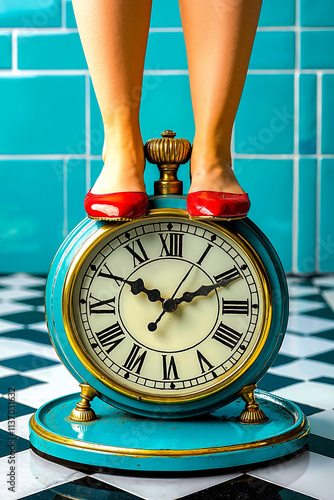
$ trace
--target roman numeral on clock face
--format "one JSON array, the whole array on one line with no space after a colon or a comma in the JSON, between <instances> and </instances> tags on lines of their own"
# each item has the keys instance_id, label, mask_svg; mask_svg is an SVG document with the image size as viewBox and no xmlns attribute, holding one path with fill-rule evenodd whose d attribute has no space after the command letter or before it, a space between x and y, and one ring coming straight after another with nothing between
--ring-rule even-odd
<instances>
[{"instance_id":1,"label":"roman numeral on clock face","mask_svg":"<svg viewBox=\"0 0 334 500\"><path fill-rule=\"evenodd\" d=\"M98 274L98 276L105 278L112 279L116 282L119 287L121 285L121 281L118 281L114 274L111 271L105 263L104 265L104 270L100 270Z\"/></svg>"},{"instance_id":2,"label":"roman numeral on clock face","mask_svg":"<svg viewBox=\"0 0 334 500\"><path fill-rule=\"evenodd\" d=\"M197 262L198 265L201 265L203 261L211 249L212 247L213 249L213 245L209 244L208 244L206 248L200 257Z\"/></svg>"},{"instance_id":3,"label":"roman numeral on clock face","mask_svg":"<svg viewBox=\"0 0 334 500\"><path fill-rule=\"evenodd\" d=\"M234 265L234 267L215 276L214 277L217 283L223 279L235 279L241 276L240 275L240 274L236 267Z\"/></svg>"},{"instance_id":4,"label":"roman numeral on clock face","mask_svg":"<svg viewBox=\"0 0 334 500\"><path fill-rule=\"evenodd\" d=\"M149 260L149 258L147 255L142 243L140 239L138 239L133 242L129 244L124 247L133 257L133 266L136 267L137 265Z\"/></svg>"},{"instance_id":5,"label":"roman numeral on clock face","mask_svg":"<svg viewBox=\"0 0 334 500\"><path fill-rule=\"evenodd\" d=\"M173 233L169 233L165 235L163 233L159 233L160 241L161 239L162 247L160 257L164 256L171 257L169 256L176 257L183 257L182 253L183 249L183 234Z\"/></svg>"},{"instance_id":6,"label":"roman numeral on clock face","mask_svg":"<svg viewBox=\"0 0 334 500\"><path fill-rule=\"evenodd\" d=\"M174 380L179 378L175 361L174 356L171 356L169 361L167 361L167 355L162 355L163 361L163 380L171 380L171 373Z\"/></svg>"},{"instance_id":7,"label":"roman numeral on clock face","mask_svg":"<svg viewBox=\"0 0 334 500\"><path fill-rule=\"evenodd\" d=\"M213 366L204 356L198 349L197 351L197 357L201 368L201 372L202 374L209 370L213 368ZM206 367L204 366L205 364L206 366Z\"/></svg>"},{"instance_id":8,"label":"roman numeral on clock face","mask_svg":"<svg viewBox=\"0 0 334 500\"><path fill-rule=\"evenodd\" d=\"M118 322L117 322L112 325L96 333L96 335L102 346L108 354L113 350L125 339L125 335L120 326Z\"/></svg>"},{"instance_id":9,"label":"roman numeral on clock face","mask_svg":"<svg viewBox=\"0 0 334 500\"><path fill-rule=\"evenodd\" d=\"M225 300L223 297L222 302L222 314L244 314L248 315L249 313L249 303L248 299L243 301L241 300Z\"/></svg>"},{"instance_id":10,"label":"roman numeral on clock face","mask_svg":"<svg viewBox=\"0 0 334 500\"><path fill-rule=\"evenodd\" d=\"M89 312L91 314L115 314L115 297L109 299L103 300L98 299L91 294L90 293Z\"/></svg>"},{"instance_id":11,"label":"roman numeral on clock face","mask_svg":"<svg viewBox=\"0 0 334 500\"><path fill-rule=\"evenodd\" d=\"M225 325L221 322L217 330L213 336L212 339L216 340L232 350L235 348L240 339L242 335L242 333L240 333L232 328Z\"/></svg>"},{"instance_id":12,"label":"roman numeral on clock face","mask_svg":"<svg viewBox=\"0 0 334 500\"><path fill-rule=\"evenodd\" d=\"M127 369L131 371L135 371L135 373L140 374L145 358L147 354L147 351L145 351L141 352L142 348L138 345L134 343L132 348L123 366Z\"/></svg>"}]
</instances>

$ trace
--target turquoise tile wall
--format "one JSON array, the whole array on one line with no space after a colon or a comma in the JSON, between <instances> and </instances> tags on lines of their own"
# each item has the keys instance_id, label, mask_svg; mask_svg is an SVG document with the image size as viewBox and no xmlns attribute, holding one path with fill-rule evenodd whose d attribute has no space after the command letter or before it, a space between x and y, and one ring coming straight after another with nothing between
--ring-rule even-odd
<instances>
[{"instance_id":1,"label":"turquoise tile wall","mask_svg":"<svg viewBox=\"0 0 334 500\"><path fill-rule=\"evenodd\" d=\"M334 125L333 121L334 111L334 74L324 74L322 78L322 93L321 100L322 98L321 106L322 110L321 117L321 125L322 129L321 138L321 153L326 154L334 154Z\"/></svg>"},{"instance_id":2,"label":"turquoise tile wall","mask_svg":"<svg viewBox=\"0 0 334 500\"><path fill-rule=\"evenodd\" d=\"M297 255L297 270L301 273L313 273L316 271L317 237L316 233L317 219L317 194L316 190L317 180L317 160L313 158L300 158L298 168L298 185L299 189L298 208L298 232Z\"/></svg>"},{"instance_id":3,"label":"turquoise tile wall","mask_svg":"<svg viewBox=\"0 0 334 500\"><path fill-rule=\"evenodd\" d=\"M301 69L334 69L334 53L333 49L334 43L334 31L327 30L303 31L301 33Z\"/></svg>"},{"instance_id":4,"label":"turquoise tile wall","mask_svg":"<svg viewBox=\"0 0 334 500\"><path fill-rule=\"evenodd\" d=\"M78 33L66 33L64 34L55 34L19 35L17 39L18 47L18 69L44 69L48 70L53 69L88 69Z\"/></svg>"},{"instance_id":5,"label":"turquoise tile wall","mask_svg":"<svg viewBox=\"0 0 334 500\"><path fill-rule=\"evenodd\" d=\"M317 81L317 76L314 74L300 74L299 77L299 154L316 154L317 150Z\"/></svg>"},{"instance_id":6,"label":"turquoise tile wall","mask_svg":"<svg viewBox=\"0 0 334 500\"><path fill-rule=\"evenodd\" d=\"M334 17L333 0L301 0L300 9L300 25L304 27L321 27L334 26Z\"/></svg>"},{"instance_id":7,"label":"turquoise tile wall","mask_svg":"<svg viewBox=\"0 0 334 500\"><path fill-rule=\"evenodd\" d=\"M320 171L320 213L319 236L317 244L317 248L319 263L319 270L322 272L332 272L334 265L334 198L333 194L334 176L334 158L325 158L321 160Z\"/></svg>"},{"instance_id":8,"label":"turquoise tile wall","mask_svg":"<svg viewBox=\"0 0 334 500\"><path fill-rule=\"evenodd\" d=\"M177 0L153 0L151 18L151 28L156 28L166 27L164 28L173 27L182 27L179 9ZM217 1L217 6L219 3Z\"/></svg>"},{"instance_id":9,"label":"turquoise tile wall","mask_svg":"<svg viewBox=\"0 0 334 500\"><path fill-rule=\"evenodd\" d=\"M252 201L249 217L257 224L259 225L266 235L270 235L270 239L275 248L282 259L286 269L292 269L293 231L293 193L294 175L293 160L261 159L235 159L234 165L237 177ZM265 183L265 189L262 179L268 179Z\"/></svg>"},{"instance_id":10,"label":"turquoise tile wall","mask_svg":"<svg viewBox=\"0 0 334 500\"><path fill-rule=\"evenodd\" d=\"M66 0L66 27L69 28L76 28L76 22L75 18L72 4L72 0Z\"/></svg>"},{"instance_id":11,"label":"turquoise tile wall","mask_svg":"<svg viewBox=\"0 0 334 500\"><path fill-rule=\"evenodd\" d=\"M165 33L153 32L149 34L145 63L145 69L158 70L166 69L187 70L187 59L185 46L183 32L167 32Z\"/></svg>"},{"instance_id":12,"label":"turquoise tile wall","mask_svg":"<svg viewBox=\"0 0 334 500\"><path fill-rule=\"evenodd\" d=\"M294 69L295 63L295 33L292 31L258 31L256 35L251 58L249 68L262 70L265 69Z\"/></svg>"},{"instance_id":13,"label":"turquoise tile wall","mask_svg":"<svg viewBox=\"0 0 334 500\"><path fill-rule=\"evenodd\" d=\"M263 2L259 22L259 26L263 26L265 27L270 26L295 26L295 13L296 9L295 0L263 0Z\"/></svg>"},{"instance_id":14,"label":"turquoise tile wall","mask_svg":"<svg viewBox=\"0 0 334 500\"><path fill-rule=\"evenodd\" d=\"M11 33L2 33L4 34L0 34L0 69L10 69L12 65L12 38Z\"/></svg>"},{"instance_id":15,"label":"turquoise tile wall","mask_svg":"<svg viewBox=\"0 0 334 500\"><path fill-rule=\"evenodd\" d=\"M61 27L62 23L62 0L1 0L0 5L0 27L6 27L33 28L37 29L55 27Z\"/></svg>"},{"instance_id":16,"label":"turquoise tile wall","mask_svg":"<svg viewBox=\"0 0 334 500\"><path fill-rule=\"evenodd\" d=\"M99 174L102 166L103 124L78 34L71 0L0 0L0 176L3 193L0 202L0 272L20 271L47 272L52 256L63 238L85 215L83 208L84 195ZM250 216L274 243L287 272L310 273L334 272L334 228L333 224L334 148L334 0L264 0L248 74L235 125L232 152L236 174L253 201ZM166 128L174 129L179 137L194 138L194 128L185 45L177 0L154 0L143 83L140 121L144 141L157 136ZM153 183L157 176L156 168L149 163L144 174L149 195L153 192ZM184 165L179 169L185 192L189 189L189 165ZM11 194L14 184L18 194L13 202ZM221 4L216 0L217 16Z\"/></svg>"},{"instance_id":17,"label":"turquoise tile wall","mask_svg":"<svg viewBox=\"0 0 334 500\"><path fill-rule=\"evenodd\" d=\"M249 74L247 79L241 100L235 124L235 152L242 154L292 154L294 150L294 78L292 74Z\"/></svg>"},{"instance_id":18,"label":"turquoise tile wall","mask_svg":"<svg viewBox=\"0 0 334 500\"><path fill-rule=\"evenodd\" d=\"M26 160L1 160L0 165L0 182L1 186L0 209L0 226L1 272L10 272L14 270L35 273L46 272L57 249L61 244L63 237L64 203L64 164L62 160Z\"/></svg>"},{"instance_id":19,"label":"turquoise tile wall","mask_svg":"<svg viewBox=\"0 0 334 500\"><path fill-rule=\"evenodd\" d=\"M33 75L18 74L11 76L0 78L0 107L1 111L0 130L0 154L66 154L85 153L85 144L80 145L85 136L85 76L69 76L65 78L59 75Z\"/></svg>"},{"instance_id":20,"label":"turquoise tile wall","mask_svg":"<svg viewBox=\"0 0 334 500\"><path fill-rule=\"evenodd\" d=\"M70 232L77 224L81 220L86 217L83 204L84 197L86 193L86 189L87 185L86 181L87 167L88 162L84 159L69 159L66 163L66 208L67 213L66 214L65 222L67 225L66 232Z\"/></svg>"}]
</instances>

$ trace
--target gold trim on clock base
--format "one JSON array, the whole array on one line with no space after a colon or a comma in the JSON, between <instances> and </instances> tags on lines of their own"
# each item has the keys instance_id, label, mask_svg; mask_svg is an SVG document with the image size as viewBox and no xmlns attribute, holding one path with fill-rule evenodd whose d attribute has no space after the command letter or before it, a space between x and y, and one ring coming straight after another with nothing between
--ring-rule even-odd
<instances>
[{"instance_id":1,"label":"gold trim on clock base","mask_svg":"<svg viewBox=\"0 0 334 500\"><path fill-rule=\"evenodd\" d=\"M295 404L262 391L257 391L256 396L269 416L269 422L253 426L246 426L237 422L235 417L242 403L240 399L235 401L211 414L200 418L177 420L153 420L137 417L112 407L96 397L92 403L95 411L101 418L93 422L74 422L68 419L69 410L79 395L75 394L59 398L44 405L30 418L30 443L38 454L45 454L51 457L85 465L136 471L184 471L214 469L238 466L261 462L288 455L295 452L306 444L309 432L309 424L307 419Z\"/></svg>"}]
</instances>

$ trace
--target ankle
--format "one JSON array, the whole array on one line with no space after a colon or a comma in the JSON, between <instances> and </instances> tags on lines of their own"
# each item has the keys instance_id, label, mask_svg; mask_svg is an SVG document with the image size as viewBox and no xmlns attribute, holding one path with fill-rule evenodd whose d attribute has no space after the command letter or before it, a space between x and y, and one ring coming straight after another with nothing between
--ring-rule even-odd
<instances>
[{"instance_id":1,"label":"ankle","mask_svg":"<svg viewBox=\"0 0 334 500\"><path fill-rule=\"evenodd\" d=\"M190 171L193 178L197 176L201 177L207 175L229 175L232 171L232 162L231 155L224 154L220 156L212 151L208 151L207 153L202 151L200 154L191 155L190 164Z\"/></svg>"},{"instance_id":2,"label":"ankle","mask_svg":"<svg viewBox=\"0 0 334 500\"><path fill-rule=\"evenodd\" d=\"M222 168L231 167L232 165L232 159L230 149L230 144L226 145L222 144L217 145L212 143L211 144L207 142L203 143L196 142L194 141L191 156L191 162L192 166L196 168L197 163L201 168L211 169L209 168L215 168L219 166Z\"/></svg>"},{"instance_id":3,"label":"ankle","mask_svg":"<svg viewBox=\"0 0 334 500\"><path fill-rule=\"evenodd\" d=\"M193 148L190 164L191 176L191 184L189 193L199 191L216 191L240 194L244 192L237 180L232 169L232 163L230 150L225 148L220 149L211 147L206 147L200 148L198 143Z\"/></svg>"},{"instance_id":4,"label":"ankle","mask_svg":"<svg viewBox=\"0 0 334 500\"><path fill-rule=\"evenodd\" d=\"M225 127L221 125L213 126L208 126L196 127L196 130L194 138L193 145L201 149L202 150L215 152L219 155L225 154L226 155L230 154L231 145L232 129L229 127Z\"/></svg>"},{"instance_id":5,"label":"ankle","mask_svg":"<svg viewBox=\"0 0 334 500\"><path fill-rule=\"evenodd\" d=\"M144 150L142 138L140 132L136 134L131 131L126 130L124 131L118 130L117 133L111 133L110 130L105 130L105 137L103 149L103 158L104 162L115 160L117 158L121 158L130 163L144 163Z\"/></svg>"},{"instance_id":6,"label":"ankle","mask_svg":"<svg viewBox=\"0 0 334 500\"><path fill-rule=\"evenodd\" d=\"M107 116L103 115L103 120L104 130L106 134L117 135L117 134L124 135L132 135L136 136L140 134L139 115L137 109L135 111L124 105L125 106L120 105L110 113Z\"/></svg>"}]
</instances>

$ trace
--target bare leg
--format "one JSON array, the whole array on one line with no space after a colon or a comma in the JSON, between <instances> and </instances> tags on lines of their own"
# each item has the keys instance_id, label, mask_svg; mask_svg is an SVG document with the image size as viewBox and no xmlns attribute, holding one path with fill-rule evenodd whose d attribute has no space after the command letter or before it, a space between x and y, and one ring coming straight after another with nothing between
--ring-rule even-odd
<instances>
[{"instance_id":1,"label":"bare leg","mask_svg":"<svg viewBox=\"0 0 334 500\"><path fill-rule=\"evenodd\" d=\"M243 193L242 189L238 183L231 168L231 159L230 146L232 129L244 84L261 7L262 0L179 0L180 9L187 51L190 83L196 131L193 146L191 161L191 170L192 180L189 192L204 190L223 191L234 193Z\"/></svg>"},{"instance_id":2,"label":"bare leg","mask_svg":"<svg viewBox=\"0 0 334 500\"><path fill-rule=\"evenodd\" d=\"M149 27L152 0L142 0L138 2L134 0L72 0L80 35L103 120L105 133L105 163L103 169L92 190L93 194L129 191L145 191L143 176L144 164L143 144L139 124L139 113L144 63Z\"/></svg>"}]
</instances>

